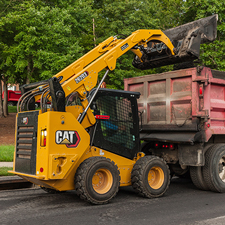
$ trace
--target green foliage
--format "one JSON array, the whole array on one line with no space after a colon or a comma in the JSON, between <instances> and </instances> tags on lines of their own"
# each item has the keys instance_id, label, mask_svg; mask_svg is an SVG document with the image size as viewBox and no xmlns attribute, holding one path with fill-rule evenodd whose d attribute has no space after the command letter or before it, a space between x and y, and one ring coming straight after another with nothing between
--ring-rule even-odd
<instances>
[{"instance_id":1,"label":"green foliage","mask_svg":"<svg viewBox=\"0 0 225 225\"><path fill-rule=\"evenodd\" d=\"M154 18L158 18L159 22L157 25L157 29L161 29L164 30L181 25L182 24L180 18L183 13L183 6L185 1L181 0L155 0L151 1L151 3L154 7L154 12L153 16Z\"/></svg>"},{"instance_id":2,"label":"green foliage","mask_svg":"<svg viewBox=\"0 0 225 225\"><path fill-rule=\"evenodd\" d=\"M151 16L153 9L152 5L150 1L122 0L116 0L114 1L106 0L104 1L95 1L97 2L101 2L95 12L96 22L96 33L97 37L102 37L119 34L129 35L136 30L141 29L157 28L159 21L158 19Z\"/></svg>"},{"instance_id":3,"label":"green foliage","mask_svg":"<svg viewBox=\"0 0 225 225\"><path fill-rule=\"evenodd\" d=\"M96 34L97 41L98 43L104 40L110 36L118 35L118 38L124 38L124 36L129 36L133 32L140 29L153 29L158 27L159 23L159 19L152 16L155 12L154 5L150 1L120 0L111 1L109 0L102 1L94 0L95 4L93 6L95 11L94 11ZM125 78L143 75L149 72L137 70L132 66L132 62L134 55L132 52L129 52L124 55L120 57L117 61L116 69L110 73L106 79L107 88L123 89L123 79Z\"/></svg>"},{"instance_id":4,"label":"green foliage","mask_svg":"<svg viewBox=\"0 0 225 225\"><path fill-rule=\"evenodd\" d=\"M17 106L8 106L8 112L11 113L17 113Z\"/></svg>"},{"instance_id":5,"label":"green foliage","mask_svg":"<svg viewBox=\"0 0 225 225\"><path fill-rule=\"evenodd\" d=\"M8 173L8 171L12 170L14 168L10 167L0 167L0 176L13 176L13 174L12 173Z\"/></svg>"},{"instance_id":6,"label":"green foliage","mask_svg":"<svg viewBox=\"0 0 225 225\"><path fill-rule=\"evenodd\" d=\"M14 154L14 150L15 146L13 145L0 145L0 162L12 162L13 160Z\"/></svg>"},{"instance_id":7,"label":"green foliage","mask_svg":"<svg viewBox=\"0 0 225 225\"><path fill-rule=\"evenodd\" d=\"M224 37L225 29L225 3L224 1L214 0L196 0L192 1L188 0L185 3L183 8L185 13L183 16L182 21L187 22L197 19L203 18L214 14L218 14L217 35L217 40L212 43L208 44L208 43L201 46L201 56L200 54L201 63L213 69L221 70L225 70L225 60L224 62L225 57L223 51L225 47L225 35Z\"/></svg>"},{"instance_id":8,"label":"green foliage","mask_svg":"<svg viewBox=\"0 0 225 225\"><path fill-rule=\"evenodd\" d=\"M2 48L3 57L0 63L0 71L9 76L12 82L16 82L25 83L28 79L32 82L47 79L52 76L83 55L88 46L83 47L81 44L83 39L88 38L90 32L89 27L91 27L91 19L88 19L91 10L90 6L72 0L70 5L66 4L62 8L60 2L52 2L53 5L35 0L37 1L23 1L18 5L14 6L11 12L0 18L0 35L1 33L0 45Z\"/></svg>"},{"instance_id":9,"label":"green foliage","mask_svg":"<svg viewBox=\"0 0 225 225\"><path fill-rule=\"evenodd\" d=\"M212 0L196 0L192 1L188 0L148 0L144 1L128 0L116 0L112 1L108 0L71 0L65 1L61 0L43 1L37 0L31 1L27 0L21 1L1 0L0 5L0 74L4 74L8 81L13 83L16 81L21 84L28 82L33 82L48 79L92 49L97 44L102 42L110 36L114 36L118 34L118 38L122 38L139 29L160 29L164 30L173 27L201 18L217 13L219 14L218 29L218 38L214 43L206 44L201 47L202 51L201 57L202 63L212 68L220 70L225 70L225 65L223 51L225 45L224 36L225 26L224 22L225 18L225 5L224 1ZM119 89L123 89L123 80L124 78L168 71L173 69L173 66L169 66L143 71L133 68L132 61L134 56L131 51L117 59L117 65L115 70L110 72L106 80L107 87ZM102 70L100 77L105 73Z\"/></svg>"}]
</instances>

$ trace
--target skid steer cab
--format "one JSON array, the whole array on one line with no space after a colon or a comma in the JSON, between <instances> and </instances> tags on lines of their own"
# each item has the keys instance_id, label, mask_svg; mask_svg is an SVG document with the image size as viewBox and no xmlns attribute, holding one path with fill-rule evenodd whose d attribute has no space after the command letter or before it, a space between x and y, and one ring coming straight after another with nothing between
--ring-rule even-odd
<instances>
[{"instance_id":1,"label":"skid steer cab","mask_svg":"<svg viewBox=\"0 0 225 225\"><path fill-rule=\"evenodd\" d=\"M140 94L136 92L120 91L105 89L100 89L94 98L90 107L96 119L95 124L88 128L84 128L88 118L85 118L81 124L77 120L78 113L81 109L82 105L76 93L72 93L67 99L65 112L51 111L49 108L44 114L39 111L30 111L18 113L17 119L16 147L13 173L18 175L35 184L40 185L42 189L50 193L58 193L69 190L76 190L77 195L82 199L95 204L102 204L106 203L116 195L120 186L128 186L132 185L135 190L143 196L150 198L162 196L168 188L170 181L170 173L167 165L161 158L154 156L144 156L144 154L139 152L139 122L137 100ZM89 99L95 91L94 89L89 95Z\"/></svg>"}]
</instances>

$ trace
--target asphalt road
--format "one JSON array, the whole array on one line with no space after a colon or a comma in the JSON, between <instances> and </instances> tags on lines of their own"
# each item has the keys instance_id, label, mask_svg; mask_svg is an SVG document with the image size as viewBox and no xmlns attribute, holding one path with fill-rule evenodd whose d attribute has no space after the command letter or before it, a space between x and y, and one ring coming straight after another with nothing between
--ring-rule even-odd
<instances>
[{"instance_id":1,"label":"asphalt road","mask_svg":"<svg viewBox=\"0 0 225 225\"><path fill-rule=\"evenodd\" d=\"M0 225L10 224L17 225L17 224L30 225L48 225L52 224L57 225L64 225L77 224L81 225L86 224L90 225L94 224L105 225L123 225L127 224L132 225L160 225L164 224L169 225L180 224L184 225L188 224L203 225L225 224L225 194L201 191L195 188L189 179L183 179L173 178L169 189L164 197L153 199L142 198L135 193L131 187L121 188L117 196L109 204L105 205L95 206L80 200L73 190L62 194L49 194L38 188L10 190L6 191L0 191Z\"/></svg>"}]
</instances>

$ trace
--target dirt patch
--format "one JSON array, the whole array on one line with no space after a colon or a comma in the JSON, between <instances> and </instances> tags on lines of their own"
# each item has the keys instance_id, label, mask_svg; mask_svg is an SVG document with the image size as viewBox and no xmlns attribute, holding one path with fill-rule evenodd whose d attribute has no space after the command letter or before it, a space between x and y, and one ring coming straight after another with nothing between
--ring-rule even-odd
<instances>
[{"instance_id":1,"label":"dirt patch","mask_svg":"<svg viewBox=\"0 0 225 225\"><path fill-rule=\"evenodd\" d=\"M13 144L15 143L15 127L16 117L16 113L9 113L9 115L5 118L0 118L0 145L4 145Z\"/></svg>"}]
</instances>

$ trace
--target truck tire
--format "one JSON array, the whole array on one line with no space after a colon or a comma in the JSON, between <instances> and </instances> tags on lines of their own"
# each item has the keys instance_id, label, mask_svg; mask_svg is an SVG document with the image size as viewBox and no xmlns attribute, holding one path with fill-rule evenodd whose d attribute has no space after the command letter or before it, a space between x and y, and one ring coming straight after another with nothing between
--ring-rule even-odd
<instances>
[{"instance_id":1,"label":"truck tire","mask_svg":"<svg viewBox=\"0 0 225 225\"><path fill-rule=\"evenodd\" d=\"M120 176L118 168L113 161L104 157L92 157L83 161L79 166L75 175L75 189L77 193L80 198L93 204L105 204L109 202L113 197L115 197L119 189L120 183Z\"/></svg>"},{"instance_id":2,"label":"truck tire","mask_svg":"<svg viewBox=\"0 0 225 225\"><path fill-rule=\"evenodd\" d=\"M191 179L193 183L197 188L205 191L209 190L209 189L205 181L204 182L203 173L203 167L201 166L194 166L190 167L190 173Z\"/></svg>"},{"instance_id":3,"label":"truck tire","mask_svg":"<svg viewBox=\"0 0 225 225\"><path fill-rule=\"evenodd\" d=\"M53 194L58 194L66 192L64 191L59 191L54 189L43 187L41 187L41 189L48 193Z\"/></svg>"},{"instance_id":4,"label":"truck tire","mask_svg":"<svg viewBox=\"0 0 225 225\"><path fill-rule=\"evenodd\" d=\"M194 167L190 167L190 175L193 183L197 188L202 190L207 191L209 190L209 188L206 183L203 176L203 167L201 166L192 166ZM207 144L204 148L204 151L205 155L209 148L210 148L214 145L211 144Z\"/></svg>"},{"instance_id":5,"label":"truck tire","mask_svg":"<svg viewBox=\"0 0 225 225\"><path fill-rule=\"evenodd\" d=\"M203 174L204 180L211 191L218 192L225 192L225 145L223 144L217 144L215 145L214 145L208 149L205 155L205 165L203 168Z\"/></svg>"},{"instance_id":6,"label":"truck tire","mask_svg":"<svg viewBox=\"0 0 225 225\"><path fill-rule=\"evenodd\" d=\"M164 160L156 156L149 155L141 158L136 162L133 168L131 176L132 184L134 190L144 197L150 198L155 197L159 197L163 195L165 193L169 186L170 182L170 172L169 168Z\"/></svg>"}]
</instances>

